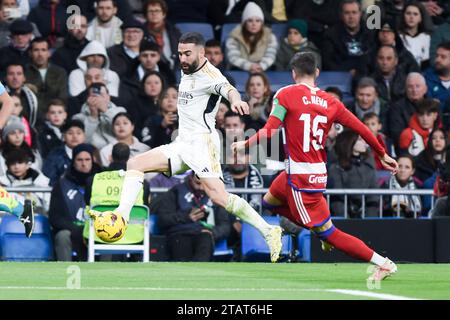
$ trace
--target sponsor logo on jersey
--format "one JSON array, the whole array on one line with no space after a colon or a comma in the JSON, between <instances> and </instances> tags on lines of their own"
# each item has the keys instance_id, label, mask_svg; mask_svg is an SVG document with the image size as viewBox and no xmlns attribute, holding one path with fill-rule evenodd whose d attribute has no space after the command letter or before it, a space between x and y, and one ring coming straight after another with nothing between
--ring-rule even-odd
<instances>
[{"instance_id":1,"label":"sponsor logo on jersey","mask_svg":"<svg viewBox=\"0 0 450 320\"><path fill-rule=\"evenodd\" d=\"M309 178L308 182L312 184L322 184L327 183L327 176L322 176L310 175Z\"/></svg>"}]
</instances>

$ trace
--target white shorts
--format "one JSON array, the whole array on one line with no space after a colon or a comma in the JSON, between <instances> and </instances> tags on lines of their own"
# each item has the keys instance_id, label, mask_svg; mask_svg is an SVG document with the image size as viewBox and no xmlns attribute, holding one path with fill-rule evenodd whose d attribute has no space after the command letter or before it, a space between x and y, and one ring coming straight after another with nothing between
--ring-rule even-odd
<instances>
[{"instance_id":1,"label":"white shorts","mask_svg":"<svg viewBox=\"0 0 450 320\"><path fill-rule=\"evenodd\" d=\"M220 161L220 140L218 134L215 132L211 134L201 134L195 135L195 138L186 139L182 139L178 136L172 143L161 146L157 148L169 159L169 170L168 175L170 176L182 173L190 169L194 171L199 178L219 178L223 179Z\"/></svg>"}]
</instances>

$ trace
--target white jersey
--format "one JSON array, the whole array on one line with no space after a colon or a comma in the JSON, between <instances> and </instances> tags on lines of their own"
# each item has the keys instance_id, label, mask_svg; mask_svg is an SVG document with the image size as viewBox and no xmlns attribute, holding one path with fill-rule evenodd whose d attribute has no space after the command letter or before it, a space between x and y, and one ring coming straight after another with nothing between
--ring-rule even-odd
<instances>
[{"instance_id":1,"label":"white jersey","mask_svg":"<svg viewBox=\"0 0 450 320\"><path fill-rule=\"evenodd\" d=\"M181 80L179 85L178 102L179 128L179 138L185 139L197 134L212 133L215 128L215 119L219 104L222 96L227 98L229 91L232 87L222 73L207 60L197 71L192 74L182 74Z\"/></svg>"}]
</instances>

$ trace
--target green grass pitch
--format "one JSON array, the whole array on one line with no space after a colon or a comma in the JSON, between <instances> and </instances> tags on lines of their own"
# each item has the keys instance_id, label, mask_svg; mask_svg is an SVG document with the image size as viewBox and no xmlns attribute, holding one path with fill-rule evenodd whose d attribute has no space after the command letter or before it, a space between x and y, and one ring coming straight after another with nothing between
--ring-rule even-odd
<instances>
[{"instance_id":1,"label":"green grass pitch","mask_svg":"<svg viewBox=\"0 0 450 320\"><path fill-rule=\"evenodd\" d=\"M0 266L0 300L11 299L134 299L169 299L206 300L210 299L225 300L231 299L235 300L320 299L399 299L403 298L426 299L450 299L450 265L440 264L400 264L398 273L382 282L377 290L377 284L367 284L368 270L369 265L365 264L269 263L107 263L12 263L2 262ZM76 287L79 282L80 289L68 289L67 284Z\"/></svg>"}]
</instances>

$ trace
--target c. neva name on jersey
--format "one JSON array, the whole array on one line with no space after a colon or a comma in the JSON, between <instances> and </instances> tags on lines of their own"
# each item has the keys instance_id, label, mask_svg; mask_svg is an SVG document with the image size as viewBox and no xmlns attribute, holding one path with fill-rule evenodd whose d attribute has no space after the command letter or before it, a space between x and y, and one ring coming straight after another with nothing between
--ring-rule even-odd
<instances>
[{"instance_id":1,"label":"c. neva name on jersey","mask_svg":"<svg viewBox=\"0 0 450 320\"><path fill-rule=\"evenodd\" d=\"M305 96L303 96L302 100L305 105L309 105L311 104L318 105L325 108L329 108L328 107L327 101L317 96L313 95L311 95L311 100L307 100L309 99Z\"/></svg>"}]
</instances>

